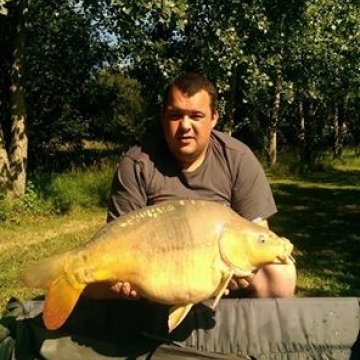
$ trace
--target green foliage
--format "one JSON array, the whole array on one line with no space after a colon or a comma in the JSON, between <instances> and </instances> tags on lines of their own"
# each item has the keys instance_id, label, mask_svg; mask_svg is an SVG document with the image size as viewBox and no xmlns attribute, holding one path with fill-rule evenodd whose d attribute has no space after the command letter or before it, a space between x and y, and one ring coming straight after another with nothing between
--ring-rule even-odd
<instances>
[{"instance_id":1,"label":"green foliage","mask_svg":"<svg viewBox=\"0 0 360 360\"><path fill-rule=\"evenodd\" d=\"M133 143L141 139L145 131L148 120L146 111L147 107L146 103L141 94L141 86L139 82L121 74L108 71L101 71L98 76L98 93L96 100L95 110L98 115L91 124L90 130L94 137L106 139L115 142L128 145Z\"/></svg>"},{"instance_id":2,"label":"green foliage","mask_svg":"<svg viewBox=\"0 0 360 360\"><path fill-rule=\"evenodd\" d=\"M34 160L39 158L39 153L48 153L54 151L60 144L69 143L78 146L83 138L89 138L89 124L93 116L89 110L97 87L95 77L96 71L106 59L109 53L109 46L107 40L101 36L98 18L101 14L86 12L78 3L65 1L52 2L37 0L30 4L29 21L26 69L26 86L28 106L29 132L29 150Z\"/></svg>"},{"instance_id":3,"label":"green foliage","mask_svg":"<svg viewBox=\"0 0 360 360\"><path fill-rule=\"evenodd\" d=\"M6 198L4 194L0 194L0 222L1 222L6 220L8 215L10 211L10 206L9 202Z\"/></svg>"},{"instance_id":4,"label":"green foliage","mask_svg":"<svg viewBox=\"0 0 360 360\"><path fill-rule=\"evenodd\" d=\"M26 216L34 216L42 214L45 214L51 210L50 202L45 199L36 187L32 181L28 181L26 189L24 196L11 198L3 196L0 200L0 221L8 220L14 222L21 222L21 217L25 215Z\"/></svg>"},{"instance_id":5,"label":"green foliage","mask_svg":"<svg viewBox=\"0 0 360 360\"><path fill-rule=\"evenodd\" d=\"M51 214L63 214L68 213L78 208L86 208L105 207L107 199L109 194L112 177L115 170L114 165L110 163L99 167L94 166L85 170L73 170L65 172L61 174L42 174L35 176L28 182L27 189L25 196L13 199L5 198L0 198L0 221L8 221L17 223L21 223L23 217L48 216Z\"/></svg>"},{"instance_id":6,"label":"green foliage","mask_svg":"<svg viewBox=\"0 0 360 360\"><path fill-rule=\"evenodd\" d=\"M24 78L26 84L29 146L29 169L52 164L53 153L61 146L80 147L84 138L106 139L128 145L137 140L153 126L158 115L163 89L169 80L184 70L201 71L217 84L220 92L221 118L219 126L242 136L242 140L249 140L263 150L266 145L265 138L274 124L272 117L277 114L278 147L302 146L302 161L309 164L316 161L320 151L335 149L335 143L352 141L354 146L359 146L359 96L360 78L358 69L360 9L356 1L314 0L287 1L286 6L279 0L238 1L172 0L131 0L100 1L88 0L81 2L35 0L30 4L28 16L28 41L26 51L26 71ZM0 45L4 53L0 65L0 125L6 138L6 149L11 147L11 125L9 100L11 85L9 81L12 61L14 24L9 23L8 16L0 16ZM279 99L278 114L274 109L275 99ZM343 138L339 134L338 127L345 128ZM7 0L7 4L15 4L14 0Z\"/></svg>"},{"instance_id":7,"label":"green foliage","mask_svg":"<svg viewBox=\"0 0 360 360\"><path fill-rule=\"evenodd\" d=\"M28 213L35 214L43 212L49 210L49 206L46 202L37 191L34 184L30 181L28 181L26 188L26 190L25 195L17 200L18 204L17 206L23 211Z\"/></svg>"},{"instance_id":8,"label":"green foliage","mask_svg":"<svg viewBox=\"0 0 360 360\"><path fill-rule=\"evenodd\" d=\"M282 159L276 165L266 169L270 176L313 176L320 173L326 174L333 171L340 170L349 171L347 170L358 169L360 166L360 157L356 156L353 149L345 149L342 160L334 159L331 152L327 151L319 152L316 157L314 157L310 163L301 160L301 157L296 153L289 151L284 151L280 154ZM265 159L263 161L265 164Z\"/></svg>"},{"instance_id":9,"label":"green foliage","mask_svg":"<svg viewBox=\"0 0 360 360\"><path fill-rule=\"evenodd\" d=\"M111 181L114 170L111 166L107 168L95 169L91 171L80 171L74 170L70 172L58 175L53 180L48 191L49 192L48 196L52 199L53 208L56 213L67 213L75 207L81 207L88 208L100 206L105 206L108 195L109 194Z\"/></svg>"}]
</instances>

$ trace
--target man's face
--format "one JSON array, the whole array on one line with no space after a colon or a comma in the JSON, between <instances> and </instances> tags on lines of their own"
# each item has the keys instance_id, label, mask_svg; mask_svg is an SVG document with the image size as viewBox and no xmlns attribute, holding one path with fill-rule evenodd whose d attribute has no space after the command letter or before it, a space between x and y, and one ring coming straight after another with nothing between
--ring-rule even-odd
<instances>
[{"instance_id":1,"label":"man's face","mask_svg":"<svg viewBox=\"0 0 360 360\"><path fill-rule=\"evenodd\" d=\"M211 131L216 125L218 118L218 111L212 112L210 105L210 96L205 90L201 90L192 96L188 97L176 88L172 88L163 109L162 116L162 123L166 140L170 150L173 155L180 163L183 168L191 171L196 169L204 160L208 146Z\"/></svg>"}]
</instances>

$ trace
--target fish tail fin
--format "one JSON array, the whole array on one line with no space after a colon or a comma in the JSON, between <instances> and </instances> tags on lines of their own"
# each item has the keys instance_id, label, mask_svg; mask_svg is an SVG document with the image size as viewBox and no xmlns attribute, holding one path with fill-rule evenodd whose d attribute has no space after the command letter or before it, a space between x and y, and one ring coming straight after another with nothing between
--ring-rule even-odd
<instances>
[{"instance_id":1,"label":"fish tail fin","mask_svg":"<svg viewBox=\"0 0 360 360\"><path fill-rule=\"evenodd\" d=\"M43 313L43 317L45 325L48 329L56 329L63 325L75 306L81 293L86 285L76 281L70 281L65 270L71 256L70 252L54 256L37 263L24 270L20 276L24 284L29 287L47 290Z\"/></svg>"},{"instance_id":2,"label":"fish tail fin","mask_svg":"<svg viewBox=\"0 0 360 360\"><path fill-rule=\"evenodd\" d=\"M56 255L31 265L23 271L20 275L21 280L27 287L48 290L53 282L59 275L63 270L65 259L68 253L64 253L66 254Z\"/></svg>"},{"instance_id":3,"label":"fish tail fin","mask_svg":"<svg viewBox=\"0 0 360 360\"><path fill-rule=\"evenodd\" d=\"M43 318L46 328L53 330L57 329L63 325L73 310L82 292L85 287L85 284L77 284L74 286L64 277L60 277L56 279L50 287L46 296L45 301L43 312Z\"/></svg>"}]
</instances>

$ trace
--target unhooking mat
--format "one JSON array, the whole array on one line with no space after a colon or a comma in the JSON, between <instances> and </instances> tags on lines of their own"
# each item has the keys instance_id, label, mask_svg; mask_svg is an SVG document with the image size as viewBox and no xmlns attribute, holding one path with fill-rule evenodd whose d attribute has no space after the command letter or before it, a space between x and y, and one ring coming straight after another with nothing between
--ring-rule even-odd
<instances>
[{"instance_id":1,"label":"unhooking mat","mask_svg":"<svg viewBox=\"0 0 360 360\"><path fill-rule=\"evenodd\" d=\"M50 331L44 327L41 316L43 301L30 301L22 303L14 299L10 300L3 316L0 320L0 360L149 360L245 359L260 360L302 360L306 359L333 360L360 360L360 340L359 336L360 320L359 298L296 298L294 299L222 299L215 312L208 307L211 302L196 305L183 322L173 333L168 334L166 328L168 307L143 300L133 301L100 301L81 299L65 325L60 330Z\"/></svg>"}]
</instances>

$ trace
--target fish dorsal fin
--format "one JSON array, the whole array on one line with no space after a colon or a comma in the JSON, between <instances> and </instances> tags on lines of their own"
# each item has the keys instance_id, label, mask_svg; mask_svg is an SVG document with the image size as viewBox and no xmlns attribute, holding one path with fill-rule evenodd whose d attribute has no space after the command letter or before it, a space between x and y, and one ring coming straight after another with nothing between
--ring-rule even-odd
<instances>
[{"instance_id":1,"label":"fish dorsal fin","mask_svg":"<svg viewBox=\"0 0 360 360\"><path fill-rule=\"evenodd\" d=\"M50 287L46 295L43 313L43 318L46 328L53 330L57 329L63 325L67 319L74 308L85 285L80 285L80 283L78 287L71 286L65 277L60 277L53 282Z\"/></svg>"},{"instance_id":2,"label":"fish dorsal fin","mask_svg":"<svg viewBox=\"0 0 360 360\"><path fill-rule=\"evenodd\" d=\"M191 309L193 305L194 304L190 303L186 305L176 305L171 307L169 311L169 315L168 322L169 333L173 331L184 319Z\"/></svg>"}]
</instances>

